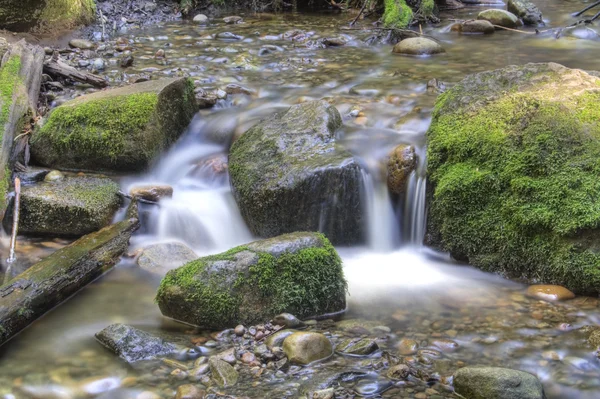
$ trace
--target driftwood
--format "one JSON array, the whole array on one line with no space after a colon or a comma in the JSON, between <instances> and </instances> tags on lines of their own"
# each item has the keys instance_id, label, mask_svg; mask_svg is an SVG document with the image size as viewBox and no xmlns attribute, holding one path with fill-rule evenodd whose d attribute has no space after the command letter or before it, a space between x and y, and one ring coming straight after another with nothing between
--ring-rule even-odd
<instances>
[{"instance_id":1,"label":"driftwood","mask_svg":"<svg viewBox=\"0 0 600 399\"><path fill-rule=\"evenodd\" d=\"M65 300L114 266L122 254L126 251L131 234L137 228L139 223L137 219L129 219L104 228L99 231L85 236L56 252L17 276L6 284L0 287L0 345L3 344L39 317Z\"/></svg>"},{"instance_id":2,"label":"driftwood","mask_svg":"<svg viewBox=\"0 0 600 399\"><path fill-rule=\"evenodd\" d=\"M44 63L43 68L44 73L56 77L66 78L93 85L93 86L103 88L109 85L107 81L101 77L87 72L81 71L71 66L60 60L56 51L52 58Z\"/></svg>"}]
</instances>

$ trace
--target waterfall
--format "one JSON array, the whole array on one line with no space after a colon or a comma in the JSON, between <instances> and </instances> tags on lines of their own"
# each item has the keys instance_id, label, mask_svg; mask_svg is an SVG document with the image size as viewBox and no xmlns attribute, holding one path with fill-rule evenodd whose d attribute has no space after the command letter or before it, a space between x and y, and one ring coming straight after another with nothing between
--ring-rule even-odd
<instances>
[{"instance_id":1,"label":"waterfall","mask_svg":"<svg viewBox=\"0 0 600 399\"><path fill-rule=\"evenodd\" d=\"M371 249L379 252L390 251L394 250L400 244L400 230L399 225L386 184L378 179L374 178L373 175L363 169L362 176L364 191L363 197L366 209L367 221L368 245Z\"/></svg>"},{"instance_id":2,"label":"waterfall","mask_svg":"<svg viewBox=\"0 0 600 399\"><path fill-rule=\"evenodd\" d=\"M407 186L406 199L404 210L404 229L407 233L407 242L420 247L423 243L426 225L426 203L425 199L426 191L426 178L418 173L418 170L411 173Z\"/></svg>"}]
</instances>

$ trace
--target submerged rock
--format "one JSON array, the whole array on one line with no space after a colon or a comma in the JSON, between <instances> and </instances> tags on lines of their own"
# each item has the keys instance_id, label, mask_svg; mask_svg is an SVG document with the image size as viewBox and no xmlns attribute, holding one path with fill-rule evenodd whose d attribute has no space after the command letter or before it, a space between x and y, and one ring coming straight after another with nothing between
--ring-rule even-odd
<instances>
[{"instance_id":1,"label":"submerged rock","mask_svg":"<svg viewBox=\"0 0 600 399\"><path fill-rule=\"evenodd\" d=\"M417 164L417 158L414 146L404 145L399 145L391 152L387 165L387 183L389 191L400 196L404 196L406 192L408 180L412 172L415 171Z\"/></svg>"},{"instance_id":2,"label":"submerged rock","mask_svg":"<svg viewBox=\"0 0 600 399\"><path fill-rule=\"evenodd\" d=\"M451 30L467 34L490 34L495 32L495 28L492 23L486 20L469 20L463 22L452 25Z\"/></svg>"},{"instance_id":3,"label":"submerged rock","mask_svg":"<svg viewBox=\"0 0 600 399\"><path fill-rule=\"evenodd\" d=\"M21 191L21 198L19 224L19 232L25 234L63 236L80 236L100 229L108 225L121 204L121 199L118 194L119 186L109 178L87 177L71 177L51 182L44 182L29 186L24 186ZM12 202L4 220L5 229L12 225Z\"/></svg>"},{"instance_id":4,"label":"submerged rock","mask_svg":"<svg viewBox=\"0 0 600 399\"><path fill-rule=\"evenodd\" d=\"M286 330L279 331L274 334L270 335L265 341L265 343L268 349L271 350L276 347L281 347L286 338L298 331L291 329L284 329Z\"/></svg>"},{"instance_id":5,"label":"submerged rock","mask_svg":"<svg viewBox=\"0 0 600 399\"><path fill-rule=\"evenodd\" d=\"M514 14L522 19L525 25L536 25L543 24L543 20L541 11L539 9L535 4L528 0L508 0L507 5L507 10Z\"/></svg>"},{"instance_id":6,"label":"submerged rock","mask_svg":"<svg viewBox=\"0 0 600 399\"><path fill-rule=\"evenodd\" d=\"M544 391L541 383L534 375L521 371L503 368L489 367L465 367L457 371L454 375L454 386L456 392L466 398L473 399L545 399Z\"/></svg>"},{"instance_id":7,"label":"submerged rock","mask_svg":"<svg viewBox=\"0 0 600 399\"><path fill-rule=\"evenodd\" d=\"M245 133L231 145L229 164L233 192L242 214L252 233L261 237L270 237L293 231L321 231L334 243L360 243L364 234L363 209L361 198L362 179L360 166L350 153L336 146L335 132L341 125L341 117L337 109L322 100L296 105L260 123Z\"/></svg>"},{"instance_id":8,"label":"submerged rock","mask_svg":"<svg viewBox=\"0 0 600 399\"><path fill-rule=\"evenodd\" d=\"M339 343L336 347L336 351L343 354L352 355L363 356L368 355L378 350L379 347L375 339L367 338L363 338L361 339L347 339Z\"/></svg>"},{"instance_id":9,"label":"submerged rock","mask_svg":"<svg viewBox=\"0 0 600 399\"><path fill-rule=\"evenodd\" d=\"M151 245L145 248L137 259L137 264L143 269L152 273L163 276L169 271L182 266L185 264L198 258L194 251L182 243L174 242L169 243L163 243Z\"/></svg>"},{"instance_id":10,"label":"submerged rock","mask_svg":"<svg viewBox=\"0 0 600 399\"><path fill-rule=\"evenodd\" d=\"M177 346L151 334L128 325L120 324L114 324L107 327L95 335L96 339L104 346L111 351L127 362L132 363L144 360L151 360L169 355L173 353L177 350Z\"/></svg>"},{"instance_id":11,"label":"submerged rock","mask_svg":"<svg viewBox=\"0 0 600 399\"><path fill-rule=\"evenodd\" d=\"M600 79L580 70L566 68L558 64L548 63L509 67L467 76L461 83L439 96L428 135L428 180L430 195L428 213L427 242L448 251L455 257L487 271L499 272L506 276L563 286L577 294L597 295L600 290L598 243L600 219L595 193L600 192L598 155L600 151L600 108Z\"/></svg>"},{"instance_id":12,"label":"submerged rock","mask_svg":"<svg viewBox=\"0 0 600 399\"><path fill-rule=\"evenodd\" d=\"M212 357L209 360L210 369L212 378L218 386L223 387L230 387L236 384L238 379L238 373L231 365L224 361L220 359Z\"/></svg>"},{"instance_id":13,"label":"submerged rock","mask_svg":"<svg viewBox=\"0 0 600 399\"><path fill-rule=\"evenodd\" d=\"M491 24L503 27L510 28L515 28L521 25L519 18L515 15L508 11L499 9L488 9L490 10L485 10L479 13L477 17L478 20L485 20L490 22Z\"/></svg>"},{"instance_id":14,"label":"submerged rock","mask_svg":"<svg viewBox=\"0 0 600 399\"><path fill-rule=\"evenodd\" d=\"M414 38L408 38L401 41L394 46L393 51L395 53L410 55L432 55L446 52L445 50L440 44L433 40L423 37L416 37Z\"/></svg>"},{"instance_id":15,"label":"submerged rock","mask_svg":"<svg viewBox=\"0 0 600 399\"><path fill-rule=\"evenodd\" d=\"M333 348L331 343L327 337L321 333L309 332L297 332L284 339L283 348L285 354L291 363L306 365L316 361L322 360L330 357L333 353Z\"/></svg>"},{"instance_id":16,"label":"submerged rock","mask_svg":"<svg viewBox=\"0 0 600 399\"><path fill-rule=\"evenodd\" d=\"M81 96L54 109L42 127L33 134L31 141L32 158L41 165L65 169L88 170L137 171L144 170L152 160L177 139L187 127L197 108L191 80L185 78L150 81Z\"/></svg>"},{"instance_id":17,"label":"submerged rock","mask_svg":"<svg viewBox=\"0 0 600 399\"><path fill-rule=\"evenodd\" d=\"M280 312L290 312L302 317L339 311L345 308L346 285L340 259L332 245L323 235L315 233L293 233L240 246L221 254L201 258L169 272L161 283L156 299L163 315L191 324L217 329L268 321Z\"/></svg>"}]
</instances>

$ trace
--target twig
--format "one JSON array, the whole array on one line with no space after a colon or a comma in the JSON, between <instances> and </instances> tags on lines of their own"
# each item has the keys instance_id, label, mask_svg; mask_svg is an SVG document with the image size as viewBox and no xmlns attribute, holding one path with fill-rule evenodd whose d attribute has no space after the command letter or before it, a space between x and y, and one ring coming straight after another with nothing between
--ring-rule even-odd
<instances>
[{"instance_id":1,"label":"twig","mask_svg":"<svg viewBox=\"0 0 600 399\"><path fill-rule=\"evenodd\" d=\"M363 12L369 2L369 0L364 0L364 2L362 8L361 8L359 13L356 17L350 24L350 26L353 26L357 21L359 19Z\"/></svg>"},{"instance_id":2,"label":"twig","mask_svg":"<svg viewBox=\"0 0 600 399\"><path fill-rule=\"evenodd\" d=\"M537 30L534 32L532 32L515 29L505 27L498 25L492 25L496 28L511 31L526 34L531 34L535 35L541 33L543 32Z\"/></svg>"},{"instance_id":3,"label":"twig","mask_svg":"<svg viewBox=\"0 0 600 399\"><path fill-rule=\"evenodd\" d=\"M12 263L16 260L15 251L16 243L16 239L18 231L19 216L20 210L20 195L21 187L20 180L17 176L14 183L15 185L15 196L13 210L13 222L11 238L10 243L10 247L9 256L6 263Z\"/></svg>"},{"instance_id":4,"label":"twig","mask_svg":"<svg viewBox=\"0 0 600 399\"><path fill-rule=\"evenodd\" d=\"M582 10L572 15L576 17L577 17L581 15L587 11L591 9L596 7L596 6L600 5L600 1L596 1L598 2L592 4L588 6Z\"/></svg>"}]
</instances>

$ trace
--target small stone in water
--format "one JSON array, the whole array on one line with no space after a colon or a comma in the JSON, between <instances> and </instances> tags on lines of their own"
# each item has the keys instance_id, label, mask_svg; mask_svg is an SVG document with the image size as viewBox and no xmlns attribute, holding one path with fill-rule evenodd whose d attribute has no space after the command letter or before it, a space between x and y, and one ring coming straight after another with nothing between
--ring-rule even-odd
<instances>
[{"instance_id":1,"label":"small stone in water","mask_svg":"<svg viewBox=\"0 0 600 399\"><path fill-rule=\"evenodd\" d=\"M149 391L142 391L138 396L137 394L136 399L161 399L161 396L153 392Z\"/></svg>"},{"instance_id":2,"label":"small stone in water","mask_svg":"<svg viewBox=\"0 0 600 399\"><path fill-rule=\"evenodd\" d=\"M193 18L193 22L198 23L196 24L204 25L208 24L209 19L208 18L206 15L202 14L198 14Z\"/></svg>"},{"instance_id":3,"label":"small stone in water","mask_svg":"<svg viewBox=\"0 0 600 399\"><path fill-rule=\"evenodd\" d=\"M188 373L180 369L174 369L170 374L170 376L174 378L176 380L181 381L187 378L188 377Z\"/></svg>"},{"instance_id":4,"label":"small stone in water","mask_svg":"<svg viewBox=\"0 0 600 399\"><path fill-rule=\"evenodd\" d=\"M379 347L374 339L365 338L363 339L348 339L343 341L336 347L336 351L344 354L361 356L368 355L378 350Z\"/></svg>"},{"instance_id":5,"label":"small stone in water","mask_svg":"<svg viewBox=\"0 0 600 399\"><path fill-rule=\"evenodd\" d=\"M65 178L64 177L63 173L57 170L54 170L45 175L44 181L48 182L61 180Z\"/></svg>"},{"instance_id":6,"label":"small stone in water","mask_svg":"<svg viewBox=\"0 0 600 399\"><path fill-rule=\"evenodd\" d=\"M410 370L408 366L404 364L400 364L390 368L387 373L387 375L390 379L397 380L403 380L407 378L410 372Z\"/></svg>"},{"instance_id":7,"label":"small stone in water","mask_svg":"<svg viewBox=\"0 0 600 399\"><path fill-rule=\"evenodd\" d=\"M230 16L223 18L223 20L226 24L234 24L239 23L243 21L243 18L238 16Z\"/></svg>"},{"instance_id":8,"label":"small stone in water","mask_svg":"<svg viewBox=\"0 0 600 399\"><path fill-rule=\"evenodd\" d=\"M94 47L94 43L90 41L82 39L74 39L69 42L69 46L74 48L85 49L91 49Z\"/></svg>"},{"instance_id":9,"label":"small stone in water","mask_svg":"<svg viewBox=\"0 0 600 399\"><path fill-rule=\"evenodd\" d=\"M531 285L527 290L527 296L528 296L548 301L560 301L574 298L575 294L566 288L561 286L555 285Z\"/></svg>"},{"instance_id":10,"label":"small stone in water","mask_svg":"<svg viewBox=\"0 0 600 399\"><path fill-rule=\"evenodd\" d=\"M400 355L405 356L412 355L416 353L418 349L419 345L418 344L415 340L409 339L402 339L397 346L399 351Z\"/></svg>"},{"instance_id":11,"label":"small stone in water","mask_svg":"<svg viewBox=\"0 0 600 399\"><path fill-rule=\"evenodd\" d=\"M126 55L122 57L120 61L120 65L122 68L126 68L132 66L134 61L134 60L133 56L129 55Z\"/></svg>"},{"instance_id":12,"label":"small stone in water","mask_svg":"<svg viewBox=\"0 0 600 399\"><path fill-rule=\"evenodd\" d=\"M294 315L287 313L283 313L274 317L272 322L276 325L282 326L286 328L298 328L304 326L304 323L298 319Z\"/></svg>"},{"instance_id":13,"label":"small stone in water","mask_svg":"<svg viewBox=\"0 0 600 399\"><path fill-rule=\"evenodd\" d=\"M391 382L385 379L379 379L375 380L363 380L357 383L354 389L356 393L362 396L371 396L382 393L388 389L392 386Z\"/></svg>"},{"instance_id":14,"label":"small stone in water","mask_svg":"<svg viewBox=\"0 0 600 399\"><path fill-rule=\"evenodd\" d=\"M239 325L235 327L234 332L236 335L240 337L244 335L246 331L246 329L243 325Z\"/></svg>"},{"instance_id":15,"label":"small stone in water","mask_svg":"<svg viewBox=\"0 0 600 399\"><path fill-rule=\"evenodd\" d=\"M243 363L248 364L253 363L255 360L256 362L256 357L253 353L249 352L247 352L242 355L241 359Z\"/></svg>"},{"instance_id":16,"label":"small stone in water","mask_svg":"<svg viewBox=\"0 0 600 399\"><path fill-rule=\"evenodd\" d=\"M173 190L172 186L168 185L163 185L158 184L154 185L146 185L136 186L130 189L129 193L133 198L156 202L163 198L171 198L173 194Z\"/></svg>"},{"instance_id":17,"label":"small stone in water","mask_svg":"<svg viewBox=\"0 0 600 399\"><path fill-rule=\"evenodd\" d=\"M165 58L165 53L164 49L160 49L158 50L157 50L155 54L155 58Z\"/></svg>"},{"instance_id":18,"label":"small stone in water","mask_svg":"<svg viewBox=\"0 0 600 399\"><path fill-rule=\"evenodd\" d=\"M205 392L196 386L191 384L185 384L187 385L182 385L178 387L175 399L201 399L205 397Z\"/></svg>"}]
</instances>

